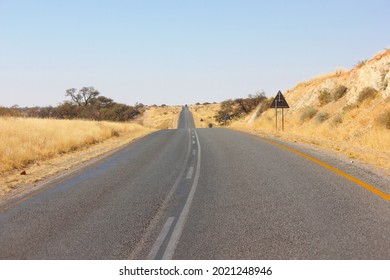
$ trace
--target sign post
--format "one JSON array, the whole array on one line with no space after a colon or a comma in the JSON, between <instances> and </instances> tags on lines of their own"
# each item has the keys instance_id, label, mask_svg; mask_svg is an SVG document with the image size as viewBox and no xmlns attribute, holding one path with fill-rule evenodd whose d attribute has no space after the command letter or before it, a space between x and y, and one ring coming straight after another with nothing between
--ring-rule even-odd
<instances>
[{"instance_id":1,"label":"sign post","mask_svg":"<svg viewBox=\"0 0 390 280\"><path fill-rule=\"evenodd\" d=\"M278 128L278 121L277 117L278 113L277 112L278 108L281 108L282 110L282 129L284 132L284 108L289 108L289 106L286 100L282 94L280 90L279 90L272 103L271 104L270 108L275 108L276 116L276 131Z\"/></svg>"}]
</instances>

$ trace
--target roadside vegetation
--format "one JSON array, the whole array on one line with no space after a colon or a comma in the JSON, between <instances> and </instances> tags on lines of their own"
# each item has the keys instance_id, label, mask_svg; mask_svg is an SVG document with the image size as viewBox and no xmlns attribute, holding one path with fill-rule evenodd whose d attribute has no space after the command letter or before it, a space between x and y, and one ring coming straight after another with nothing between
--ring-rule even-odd
<instances>
[{"instance_id":1,"label":"roadside vegetation","mask_svg":"<svg viewBox=\"0 0 390 280\"><path fill-rule=\"evenodd\" d=\"M28 184L37 182L47 177L61 172L127 144L132 141L158 129L169 129L177 127L181 106L145 106L139 103L132 106L115 102L110 98L100 95L100 92L92 87L84 87L79 90L73 88L66 90L65 95L67 99L56 107L41 107L23 108L16 106L8 108L0 106L0 136L2 140L0 144L0 197L16 188Z\"/></svg>"},{"instance_id":2,"label":"roadside vegetation","mask_svg":"<svg viewBox=\"0 0 390 280\"><path fill-rule=\"evenodd\" d=\"M137 103L133 106L128 105L115 102L110 98L101 95L100 92L93 87L84 87L78 90L74 88L66 90L65 97L69 99L64 101L56 107L42 107L22 108L16 105L10 108L0 107L0 116L28 117L37 118L73 119L81 119L102 121L102 120L123 122L132 120L143 113L146 108L143 104Z\"/></svg>"},{"instance_id":3,"label":"roadside vegetation","mask_svg":"<svg viewBox=\"0 0 390 280\"><path fill-rule=\"evenodd\" d=\"M383 168L390 174L390 69L390 49L376 55L371 59L360 62L356 67L348 71L339 71L317 77L311 80L299 83L292 89L283 93L291 108L284 110L284 132L282 127L281 109L278 110L278 130L276 130L276 116L275 109L268 109L273 96L267 99L262 94L259 102L255 103L250 99L232 99L222 102L219 108L210 108L209 116L214 112L215 122L222 126L276 137L296 142L301 142L323 147L346 156L353 160L357 159L375 166ZM206 107L202 109L203 113L207 111ZM225 124L225 116L229 116Z\"/></svg>"},{"instance_id":4,"label":"roadside vegetation","mask_svg":"<svg viewBox=\"0 0 390 280\"><path fill-rule=\"evenodd\" d=\"M77 120L63 120L10 117L0 117L0 136L2 140L0 147L0 174L16 169L21 169L26 167L30 164L35 164L48 159L67 153L76 151L101 142L111 138L124 138L133 139L152 131L138 124L130 123L101 122Z\"/></svg>"},{"instance_id":5,"label":"roadside vegetation","mask_svg":"<svg viewBox=\"0 0 390 280\"><path fill-rule=\"evenodd\" d=\"M262 103L266 103L267 99L263 90L262 92L258 92L253 95L248 95L248 98L243 98L231 99L224 101L220 104L220 109L215 113L214 120L220 125L225 125L234 120L238 120L239 119L247 116Z\"/></svg>"}]
</instances>

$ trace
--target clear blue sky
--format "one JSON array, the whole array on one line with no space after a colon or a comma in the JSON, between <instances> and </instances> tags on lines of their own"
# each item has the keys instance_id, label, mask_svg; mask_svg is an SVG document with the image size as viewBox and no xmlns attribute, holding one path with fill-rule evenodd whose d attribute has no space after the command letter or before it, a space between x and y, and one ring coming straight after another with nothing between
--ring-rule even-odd
<instances>
[{"instance_id":1,"label":"clear blue sky","mask_svg":"<svg viewBox=\"0 0 390 280\"><path fill-rule=\"evenodd\" d=\"M0 106L11 106L56 105L65 100L65 90L72 87L93 86L104 95L126 104L142 103L147 104L178 104L220 101L230 98L242 97L263 89L268 96L274 96L279 89L283 91L291 88L297 83L334 70L338 67L351 68L360 60L364 60L390 46L390 0L350 1L252 1L246 0L228 1L215 0L169 1L128 0L84 1L64 0L38 1L0 0Z\"/></svg>"}]
</instances>

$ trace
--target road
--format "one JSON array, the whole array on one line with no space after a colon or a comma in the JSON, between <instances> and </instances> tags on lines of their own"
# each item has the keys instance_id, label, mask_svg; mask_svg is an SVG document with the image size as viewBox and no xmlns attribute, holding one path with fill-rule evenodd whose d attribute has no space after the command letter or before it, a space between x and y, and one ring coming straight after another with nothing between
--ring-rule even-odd
<instances>
[{"instance_id":1,"label":"road","mask_svg":"<svg viewBox=\"0 0 390 280\"><path fill-rule=\"evenodd\" d=\"M180 117L178 129L158 131L132 143L119 151L87 167L24 196L0 204L0 259L390 259L390 201L363 186L363 181L382 193L390 193L388 181L379 180L371 173L309 149L301 148L301 152L316 158L317 162L277 145L279 141L269 142L250 135L226 129L195 129L191 113L184 107ZM318 162L343 170L344 174L325 167ZM301 146L288 146L297 149Z\"/></svg>"}]
</instances>

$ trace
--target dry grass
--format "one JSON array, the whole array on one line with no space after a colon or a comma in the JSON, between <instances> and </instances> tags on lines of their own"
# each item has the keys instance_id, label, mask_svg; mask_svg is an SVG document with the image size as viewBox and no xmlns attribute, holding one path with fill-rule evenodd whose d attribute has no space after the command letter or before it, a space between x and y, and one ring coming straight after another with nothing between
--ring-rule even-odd
<instances>
[{"instance_id":1,"label":"dry grass","mask_svg":"<svg viewBox=\"0 0 390 280\"><path fill-rule=\"evenodd\" d=\"M190 105L189 108L193 115L194 120L196 128L206 128L210 123L214 126L219 126L217 122L216 123L214 117L216 114L218 110L219 112L220 108L220 104L210 104L206 105Z\"/></svg>"},{"instance_id":2,"label":"dry grass","mask_svg":"<svg viewBox=\"0 0 390 280\"><path fill-rule=\"evenodd\" d=\"M153 107L146 111L144 115L139 118L136 123L121 123L72 120L41 119L4 117L0 118L0 136L2 140L0 144L0 197L17 192L30 189L31 185L50 176L63 174L66 170L71 169L83 163L108 153L134 140L159 129L176 128L181 107L165 106L167 107ZM25 175L20 174L23 169Z\"/></svg>"},{"instance_id":3,"label":"dry grass","mask_svg":"<svg viewBox=\"0 0 390 280\"><path fill-rule=\"evenodd\" d=\"M302 122L301 116L306 109L295 111L286 110L285 121L285 132L275 130L275 110L269 110L263 113L255 122L252 126L244 125L239 122L231 127L250 130L264 134L289 140L312 144L327 148L331 150L345 154L354 159L358 159L369 164L386 169L390 174L390 130L380 121L382 116L383 112L390 111L390 103L382 100L377 100L370 103L366 103L358 107L354 110L344 110L336 102L328 104L325 110L319 111L318 116L327 115L320 120L316 118ZM279 114L279 122L278 127L281 128L281 118Z\"/></svg>"},{"instance_id":4,"label":"dry grass","mask_svg":"<svg viewBox=\"0 0 390 280\"><path fill-rule=\"evenodd\" d=\"M23 168L30 164L49 159L59 155L80 149L106 140L110 138L124 136L128 137L141 135L148 130L137 124L125 123L100 122L76 120L65 120L43 119L2 117L0 120L0 136L1 140L0 149L0 173L2 174L11 170Z\"/></svg>"},{"instance_id":5,"label":"dry grass","mask_svg":"<svg viewBox=\"0 0 390 280\"><path fill-rule=\"evenodd\" d=\"M147 110L146 110L141 118L137 120L138 123L145 127L156 129L176 129L178 125L179 118L182 107L180 106L166 106L162 107L151 107Z\"/></svg>"},{"instance_id":6,"label":"dry grass","mask_svg":"<svg viewBox=\"0 0 390 280\"><path fill-rule=\"evenodd\" d=\"M285 111L285 132L280 131L281 125L280 110L278 121L279 132L275 128L275 110L267 110L256 119L253 125L249 125L242 120L231 125L232 128L247 130L292 141L302 142L317 145L346 155L353 159L357 159L368 164L385 169L390 175L390 131L389 126L390 98L386 93L387 87L378 88L374 77L372 81L372 87L360 82L361 76L368 79L372 76L367 74L367 69L360 67L338 75L334 74L324 75L303 83L298 84L295 88L285 93L286 98L291 108ZM371 64L386 58L390 55L390 50L379 54L372 59L367 61L366 64ZM381 71L388 72L388 65L385 61L374 65ZM330 87L330 93L323 91Z\"/></svg>"},{"instance_id":7,"label":"dry grass","mask_svg":"<svg viewBox=\"0 0 390 280\"><path fill-rule=\"evenodd\" d=\"M134 140L154 131L154 129L146 128L134 123L123 123L101 122L74 120L37 119L27 118L9 118L0 118L0 136L2 140L0 144L0 197L29 190L38 182L52 175L62 176L68 170L80 165L85 162L108 153ZM23 169L25 175L20 174Z\"/></svg>"}]
</instances>

